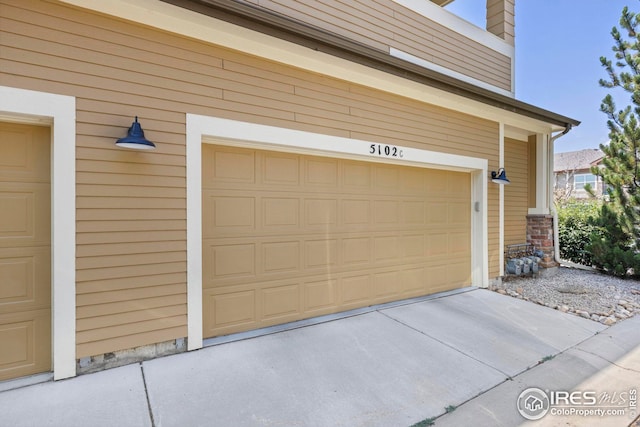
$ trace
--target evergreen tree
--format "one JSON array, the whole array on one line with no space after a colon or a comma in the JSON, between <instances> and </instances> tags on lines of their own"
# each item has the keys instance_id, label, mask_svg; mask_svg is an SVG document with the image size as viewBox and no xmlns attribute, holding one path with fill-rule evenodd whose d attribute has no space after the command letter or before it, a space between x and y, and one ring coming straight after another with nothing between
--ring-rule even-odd
<instances>
[{"instance_id":1,"label":"evergreen tree","mask_svg":"<svg viewBox=\"0 0 640 427\"><path fill-rule=\"evenodd\" d=\"M599 225L605 232L592 236L590 249L592 253L595 266L604 269L609 273L624 276L630 271L635 275L640 275L640 258L637 254L640 247L640 124L638 120L640 114L640 16L624 7L620 20L621 33L615 26L611 32L614 42L615 63L602 56L600 60L608 75L608 79L600 79L600 85L610 89L611 93L604 98L600 109L608 116L609 144L599 146L605 154L601 168L593 167L593 173L602 177L607 189L608 202L603 205ZM616 92L630 95L631 104L620 110L617 109L612 93Z\"/></svg>"}]
</instances>

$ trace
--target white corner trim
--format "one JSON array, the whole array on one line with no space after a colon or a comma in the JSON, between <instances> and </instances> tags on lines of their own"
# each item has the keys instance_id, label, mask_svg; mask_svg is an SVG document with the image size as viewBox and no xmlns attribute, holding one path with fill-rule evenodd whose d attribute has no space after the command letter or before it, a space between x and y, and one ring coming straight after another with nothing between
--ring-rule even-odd
<instances>
[{"instance_id":1,"label":"white corner trim","mask_svg":"<svg viewBox=\"0 0 640 427\"><path fill-rule=\"evenodd\" d=\"M409 147L395 146L402 154L402 158L393 158L370 154L371 145L388 145L366 141L220 118L186 114L187 190L187 252L188 350L194 350L203 346L202 312L202 228L201 147L203 143L209 143L341 158L470 172L472 181L472 210L476 202L480 202L481 210L472 213L472 253L485 253L488 243L487 206L487 177L488 163L487 159L423 150ZM472 278L474 286L486 286L488 282L488 256L472 256Z\"/></svg>"},{"instance_id":2,"label":"white corner trim","mask_svg":"<svg viewBox=\"0 0 640 427\"><path fill-rule=\"evenodd\" d=\"M505 186L498 184L499 188L499 275L500 277L504 276L505 272L504 270L505 266L504 250L505 238L504 224L505 220L505 205L504 200ZM499 125L499 168L505 168L505 128L504 123L500 122Z\"/></svg>"},{"instance_id":3,"label":"white corner trim","mask_svg":"<svg viewBox=\"0 0 640 427\"><path fill-rule=\"evenodd\" d=\"M498 52L511 58L515 56L515 48L510 44L498 36L475 25L444 8L433 3L427 0L393 0L394 2L423 16L460 34L484 45Z\"/></svg>"},{"instance_id":4,"label":"white corner trim","mask_svg":"<svg viewBox=\"0 0 640 427\"><path fill-rule=\"evenodd\" d=\"M75 232L76 228L75 191L75 122L76 106L74 97L0 86L0 114L5 120L14 117L18 121L25 123L50 123L52 127L52 154L51 159L52 169L51 198L52 236L51 248L52 264L52 347L54 380L76 376L76 291Z\"/></svg>"},{"instance_id":5,"label":"white corner trim","mask_svg":"<svg viewBox=\"0 0 640 427\"><path fill-rule=\"evenodd\" d=\"M186 155L187 167L186 171L187 195L187 317L187 331L188 335L187 346L189 351L202 348L203 344L202 265L202 196L201 153L203 130L206 126L205 117L186 114Z\"/></svg>"},{"instance_id":6,"label":"white corner trim","mask_svg":"<svg viewBox=\"0 0 640 427\"><path fill-rule=\"evenodd\" d=\"M390 55L434 71L441 73L482 88L513 98L515 97L515 93L512 91L506 90L466 75L441 66L408 53L392 47L390 50Z\"/></svg>"},{"instance_id":7,"label":"white corner trim","mask_svg":"<svg viewBox=\"0 0 640 427\"><path fill-rule=\"evenodd\" d=\"M484 287L489 287L489 257L487 244L488 240L488 174L487 169L472 171L471 178L472 201L471 208L471 225L472 229L471 242L472 249L471 254L472 258L471 262L472 268L472 282L475 286ZM475 209L477 205L479 209Z\"/></svg>"}]
</instances>

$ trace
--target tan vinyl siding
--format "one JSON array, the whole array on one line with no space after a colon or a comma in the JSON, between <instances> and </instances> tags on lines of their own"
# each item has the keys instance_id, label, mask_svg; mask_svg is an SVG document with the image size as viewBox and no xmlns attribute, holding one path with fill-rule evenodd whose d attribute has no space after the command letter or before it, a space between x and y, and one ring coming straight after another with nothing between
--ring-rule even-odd
<instances>
[{"instance_id":1,"label":"tan vinyl siding","mask_svg":"<svg viewBox=\"0 0 640 427\"><path fill-rule=\"evenodd\" d=\"M503 39L514 46L515 40L515 0L487 0L486 25L487 30Z\"/></svg>"},{"instance_id":2,"label":"tan vinyl siding","mask_svg":"<svg viewBox=\"0 0 640 427\"><path fill-rule=\"evenodd\" d=\"M528 159L529 149L529 144L525 141L521 141L505 138L505 168L511 184L505 186L505 218L504 223L505 245L526 243L526 230L527 222L526 217L528 213L529 201L529 163Z\"/></svg>"},{"instance_id":3,"label":"tan vinyl siding","mask_svg":"<svg viewBox=\"0 0 640 427\"><path fill-rule=\"evenodd\" d=\"M537 136L533 135L528 137L529 173L529 190L528 188L529 195L529 199L528 204L529 208L534 208L537 206L536 195L536 172L537 168L536 147L536 137Z\"/></svg>"},{"instance_id":4,"label":"tan vinyl siding","mask_svg":"<svg viewBox=\"0 0 640 427\"><path fill-rule=\"evenodd\" d=\"M391 0L348 1L344 0L250 0L250 2L272 11L386 52L393 48L401 50L437 65L479 80L505 90L511 91L511 62L510 58L476 41L466 37L424 16L402 6ZM491 25L501 24L493 22L497 19L492 16Z\"/></svg>"},{"instance_id":5,"label":"tan vinyl siding","mask_svg":"<svg viewBox=\"0 0 640 427\"><path fill-rule=\"evenodd\" d=\"M488 158L490 169L498 164L498 124L265 60L53 2L33 0L0 0L0 78L3 85L75 96L77 100L77 300L78 358L186 336L186 216L185 113L192 113L354 138L360 138L432 150ZM159 147L154 152L136 152L115 148L114 141L125 135L135 115L139 116L146 136ZM489 235L497 235L497 188L489 187ZM491 276L497 276L497 239L490 237Z\"/></svg>"}]
</instances>

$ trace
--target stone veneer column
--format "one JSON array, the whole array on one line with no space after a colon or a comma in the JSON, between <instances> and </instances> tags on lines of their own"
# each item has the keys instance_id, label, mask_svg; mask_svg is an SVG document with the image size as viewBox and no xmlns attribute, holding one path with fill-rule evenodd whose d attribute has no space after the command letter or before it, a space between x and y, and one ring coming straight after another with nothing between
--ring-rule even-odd
<instances>
[{"instance_id":1,"label":"stone veneer column","mask_svg":"<svg viewBox=\"0 0 640 427\"><path fill-rule=\"evenodd\" d=\"M544 254L540 266L544 268L550 268L557 267L560 265L555 261L554 252L555 252L554 245L553 220L553 216L546 214L533 214L531 215L527 215L527 243L532 244L536 250L541 250Z\"/></svg>"}]
</instances>

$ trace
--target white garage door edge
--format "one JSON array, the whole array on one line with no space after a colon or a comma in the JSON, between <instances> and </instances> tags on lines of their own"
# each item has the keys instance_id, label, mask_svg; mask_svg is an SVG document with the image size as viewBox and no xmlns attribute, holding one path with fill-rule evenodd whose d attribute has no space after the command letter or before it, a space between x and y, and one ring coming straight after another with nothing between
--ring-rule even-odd
<instances>
[{"instance_id":1,"label":"white garage door edge","mask_svg":"<svg viewBox=\"0 0 640 427\"><path fill-rule=\"evenodd\" d=\"M472 286L488 287L488 267L487 189L488 163L487 159L436 152L407 147L328 135L192 114L186 114L187 235L187 295L188 317L188 351L203 347L202 308L202 251L201 150L202 142L241 147L365 161L372 161L402 165L470 172L472 181L471 207L472 225L472 261Z\"/></svg>"}]
</instances>

